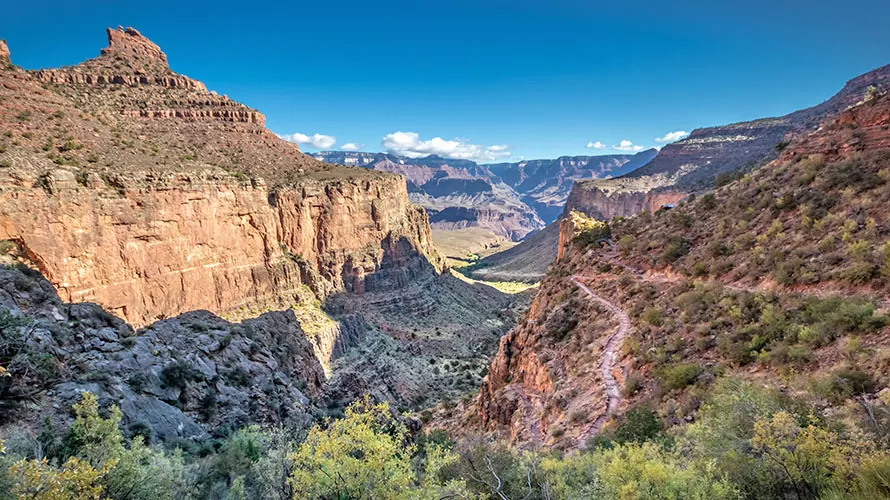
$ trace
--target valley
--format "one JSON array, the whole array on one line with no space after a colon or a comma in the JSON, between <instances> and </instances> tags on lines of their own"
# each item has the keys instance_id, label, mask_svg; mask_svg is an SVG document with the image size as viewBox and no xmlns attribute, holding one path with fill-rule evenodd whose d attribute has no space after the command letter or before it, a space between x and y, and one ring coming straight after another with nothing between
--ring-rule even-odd
<instances>
[{"instance_id":1,"label":"valley","mask_svg":"<svg viewBox=\"0 0 890 500\"><path fill-rule=\"evenodd\" d=\"M377 154L321 134L274 134L263 113L172 69L165 51L133 27L106 30L107 46L95 57L67 67L21 68L6 41L0 41L0 498L47 500L114 499L557 499L862 500L890 497L890 65L862 74L822 104L781 116L665 134L652 149L620 139L608 153L527 160L497 142L435 139L393 147ZM606 150L606 143L587 140L586 151ZM314 112L335 113L339 103L326 103Z\"/></svg>"}]
</instances>

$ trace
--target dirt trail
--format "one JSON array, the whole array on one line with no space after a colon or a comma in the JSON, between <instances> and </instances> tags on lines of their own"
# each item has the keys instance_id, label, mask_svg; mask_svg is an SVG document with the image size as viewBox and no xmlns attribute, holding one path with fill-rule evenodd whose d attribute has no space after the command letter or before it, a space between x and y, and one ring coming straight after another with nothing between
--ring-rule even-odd
<instances>
[{"instance_id":1,"label":"dirt trail","mask_svg":"<svg viewBox=\"0 0 890 500\"><path fill-rule=\"evenodd\" d=\"M616 317L618 322L618 326L614 333L607 339L599 365L604 382L607 401L607 410L596 419L592 427L587 431L586 435L593 435L597 434L608 417L616 411L621 402L621 391L613 372L620 369L618 362L618 350L630 331L630 320L628 316L621 308L592 291L582 282L583 276L576 275L571 278L572 282L588 295L591 300L597 303Z\"/></svg>"},{"instance_id":2,"label":"dirt trail","mask_svg":"<svg viewBox=\"0 0 890 500\"><path fill-rule=\"evenodd\" d=\"M622 400L620 388L614 374L620 367L618 363L618 350L630 331L630 318L620 307L589 289L581 280L591 280L595 278L573 275L570 280L576 285L592 300L604 308L617 318L618 326L615 332L607 339L599 365L604 382L607 401L606 411L597 418L589 429L581 435L582 443L588 438L596 435L611 415L617 410ZM626 269L641 281L663 283L675 283L689 279L688 277L659 271L650 270L646 271L621 262L614 244L608 240L604 240L610 247L605 258L613 265ZM790 293L785 291L772 289L762 286L751 286L722 283L725 288L738 292L759 292ZM833 290L812 290L804 292L797 292L819 297L825 297L839 293Z\"/></svg>"}]
</instances>

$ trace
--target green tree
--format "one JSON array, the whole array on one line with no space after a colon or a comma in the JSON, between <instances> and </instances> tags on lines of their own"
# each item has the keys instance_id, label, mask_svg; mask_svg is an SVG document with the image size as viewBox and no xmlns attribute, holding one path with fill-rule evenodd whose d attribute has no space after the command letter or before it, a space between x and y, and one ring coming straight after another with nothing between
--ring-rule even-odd
<instances>
[{"instance_id":1,"label":"green tree","mask_svg":"<svg viewBox=\"0 0 890 500\"><path fill-rule=\"evenodd\" d=\"M629 500L718 500L739 498L739 493L732 484L722 478L711 463L692 460L664 452L653 443L645 443L641 445L627 445L597 452L592 464L599 472L601 497Z\"/></svg>"},{"instance_id":2,"label":"green tree","mask_svg":"<svg viewBox=\"0 0 890 500\"><path fill-rule=\"evenodd\" d=\"M289 480L295 499L347 499L380 499L439 498L443 496L460 496L464 490L461 481L439 482L438 470L457 459L441 447L432 443L426 450L427 459L422 479L416 476L412 461L418 447L411 442L407 427L398 419L393 416L387 403L374 404L367 396L347 407L343 418L327 422L327 428L316 425L310 430L306 440L291 457L294 469Z\"/></svg>"}]
</instances>

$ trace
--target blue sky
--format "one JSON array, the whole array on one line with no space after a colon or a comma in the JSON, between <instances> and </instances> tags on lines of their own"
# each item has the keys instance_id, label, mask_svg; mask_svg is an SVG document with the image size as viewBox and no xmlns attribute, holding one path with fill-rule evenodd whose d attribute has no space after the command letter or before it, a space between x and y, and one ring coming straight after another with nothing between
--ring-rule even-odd
<instances>
[{"instance_id":1,"label":"blue sky","mask_svg":"<svg viewBox=\"0 0 890 500\"><path fill-rule=\"evenodd\" d=\"M753 0L737 1L624 1L527 0L242 2L222 0L210 2L39 1L8 2L0 19L0 38L8 39L13 62L28 69L73 64L96 55L105 44L105 26L134 26L162 47L173 68L265 113L270 130L324 146L331 141L313 134L335 137L334 150L350 143L369 151L391 150L412 155L440 152L484 161L614 153L624 140L642 148L660 145L655 138L700 127L781 114L818 103L838 91L847 79L890 62L890 1ZM604 148L586 148L599 142Z\"/></svg>"}]
</instances>

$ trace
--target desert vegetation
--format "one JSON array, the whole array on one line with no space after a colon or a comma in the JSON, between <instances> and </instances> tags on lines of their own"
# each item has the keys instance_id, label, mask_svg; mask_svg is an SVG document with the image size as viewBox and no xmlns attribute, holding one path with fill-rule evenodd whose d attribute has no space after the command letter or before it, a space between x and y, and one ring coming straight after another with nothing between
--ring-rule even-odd
<instances>
[{"instance_id":1,"label":"desert vegetation","mask_svg":"<svg viewBox=\"0 0 890 500\"><path fill-rule=\"evenodd\" d=\"M86 392L73 408L75 418L67 429L44 428L38 436L19 436L2 444L0 490L22 499L302 498L405 499L449 498L622 499L871 499L890 498L890 453L886 448L886 426L890 424L890 401L881 400L869 402L879 428L819 410L811 401L734 378L720 378L693 423L665 428L655 413L643 406L630 410L621 426L591 440L583 452L571 454L517 449L497 440L466 437L455 443L445 432L420 430L415 420L394 412L387 403L377 403L366 397L349 406L342 418L319 421L306 432L297 429L246 427L224 438L203 442L153 443L152 436L121 432L118 407L100 408L95 396Z\"/></svg>"}]
</instances>

